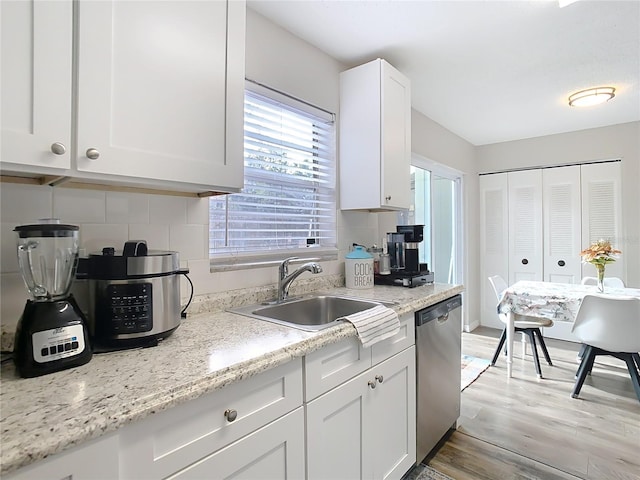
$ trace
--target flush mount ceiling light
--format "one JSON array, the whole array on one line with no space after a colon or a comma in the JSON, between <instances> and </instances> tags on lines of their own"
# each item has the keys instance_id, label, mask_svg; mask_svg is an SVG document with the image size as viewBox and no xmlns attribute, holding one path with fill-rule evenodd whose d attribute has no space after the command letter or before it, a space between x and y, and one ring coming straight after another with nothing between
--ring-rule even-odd
<instances>
[{"instance_id":1,"label":"flush mount ceiling light","mask_svg":"<svg viewBox=\"0 0 640 480\"><path fill-rule=\"evenodd\" d=\"M582 107L595 105L606 102L615 96L615 87L598 87L579 91L569 96L569 105L572 106Z\"/></svg>"}]
</instances>

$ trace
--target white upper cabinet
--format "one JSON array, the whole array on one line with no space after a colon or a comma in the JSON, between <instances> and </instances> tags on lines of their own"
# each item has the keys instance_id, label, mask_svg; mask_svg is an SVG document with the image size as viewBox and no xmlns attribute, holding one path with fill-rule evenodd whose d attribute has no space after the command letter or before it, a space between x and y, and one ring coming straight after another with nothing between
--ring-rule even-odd
<instances>
[{"instance_id":1,"label":"white upper cabinet","mask_svg":"<svg viewBox=\"0 0 640 480\"><path fill-rule=\"evenodd\" d=\"M35 168L47 173L69 168L71 156L72 56L72 2L62 0L48 2L0 1L1 35L1 149L0 160L3 170L20 171L26 168Z\"/></svg>"},{"instance_id":2,"label":"white upper cabinet","mask_svg":"<svg viewBox=\"0 0 640 480\"><path fill-rule=\"evenodd\" d=\"M7 84L3 73L3 96L18 83L17 98L3 104L3 125L6 110L11 128L38 138L47 133L38 121L66 126L66 132L50 134L33 149L23 138L15 142L30 150L18 158L20 163L43 166L42 155L53 156L49 146L55 142L66 143L68 153L53 166L67 169L56 174L81 181L192 192L217 191L237 191L243 186L243 126L245 1L203 1L153 0L142 2L81 0L75 4L77 24L72 24L71 2L3 2L3 72L6 72L4 47L18 39L22 54L10 55L9 61L16 64L18 73L6 74L15 79ZM53 10L65 21L29 22L27 8ZM18 17L25 26L5 32L5 23L11 24L10 18L5 18L5 9ZM34 91L30 98L29 80L66 93ZM72 79L71 59L77 63L77 82ZM26 174L52 173L42 169L25 169ZM77 122L73 123L72 97L77 108ZM3 148L3 170L10 159ZM75 31L77 43L72 47L71 40ZM35 48L33 59L26 53ZM3 129L3 141L10 136ZM29 38L22 32L28 26ZM69 134L72 123L77 130ZM69 137L77 140L71 145Z\"/></svg>"},{"instance_id":3,"label":"white upper cabinet","mask_svg":"<svg viewBox=\"0 0 640 480\"><path fill-rule=\"evenodd\" d=\"M384 60L379 59L343 72L340 77L340 207L344 210L395 210L408 208L410 204L411 115L411 96L409 79Z\"/></svg>"}]
</instances>

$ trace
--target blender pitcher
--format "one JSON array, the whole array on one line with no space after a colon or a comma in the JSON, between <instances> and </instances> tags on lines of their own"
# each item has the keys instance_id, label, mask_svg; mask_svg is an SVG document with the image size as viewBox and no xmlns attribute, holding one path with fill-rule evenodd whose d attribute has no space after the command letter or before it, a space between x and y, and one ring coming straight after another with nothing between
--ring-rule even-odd
<instances>
[{"instance_id":1,"label":"blender pitcher","mask_svg":"<svg viewBox=\"0 0 640 480\"><path fill-rule=\"evenodd\" d=\"M13 358L19 374L24 377L33 377L84 364L91 359L92 353L86 319L77 304L73 296L69 293L76 269L79 245L78 226L62 224L55 220L47 220L46 223L24 225L15 227L19 268L26 286L29 297L16 329Z\"/></svg>"}]
</instances>

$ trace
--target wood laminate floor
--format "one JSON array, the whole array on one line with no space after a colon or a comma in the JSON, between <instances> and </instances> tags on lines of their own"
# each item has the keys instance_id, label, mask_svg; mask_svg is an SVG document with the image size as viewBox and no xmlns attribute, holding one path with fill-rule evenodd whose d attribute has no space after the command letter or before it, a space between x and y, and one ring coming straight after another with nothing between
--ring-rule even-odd
<instances>
[{"instance_id":1,"label":"wood laminate floor","mask_svg":"<svg viewBox=\"0 0 640 480\"><path fill-rule=\"evenodd\" d=\"M506 378L506 358L502 355L494 367L490 367L472 384L462 392L461 416L458 423L458 428L430 461L429 465L457 480L536 479L640 480L640 402L636 398L625 363L612 357L598 357L591 376L586 380L578 399L570 398L577 366L578 344L550 339L545 339L554 365L549 367L540 354L543 378L537 380L530 349L523 360L519 341L514 346L513 377ZM463 353L491 360L501 331L481 327L463 335Z\"/></svg>"}]
</instances>

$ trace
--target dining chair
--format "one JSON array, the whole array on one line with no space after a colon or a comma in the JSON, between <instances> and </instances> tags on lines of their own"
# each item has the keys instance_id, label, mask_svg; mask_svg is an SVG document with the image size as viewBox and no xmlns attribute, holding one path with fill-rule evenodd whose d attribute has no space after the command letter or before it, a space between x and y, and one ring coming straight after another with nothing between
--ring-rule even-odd
<instances>
[{"instance_id":1,"label":"dining chair","mask_svg":"<svg viewBox=\"0 0 640 480\"><path fill-rule=\"evenodd\" d=\"M572 332L586 347L576 375L576 381L571 396L577 398L587 376L592 370L596 355L610 355L622 360L626 363L636 395L640 401L640 332L640 298L626 297L618 297L610 295L590 294L584 297L581 303L572 328Z\"/></svg>"},{"instance_id":2,"label":"dining chair","mask_svg":"<svg viewBox=\"0 0 640 480\"><path fill-rule=\"evenodd\" d=\"M540 328L545 327L550 327L554 324L552 320L544 318L516 315L514 323L515 331L527 335L530 341L535 365L538 378L542 378L542 374L537 349L536 340L536 336L541 347L545 358L548 364L552 367L552 363L543 337ZM501 299L502 294L507 287L505 280L499 275L487 277L492 286L498 301ZM491 365L495 365L506 339L506 327L507 321L506 314L500 313L498 315L501 322L505 324L499 343L492 360Z\"/></svg>"},{"instance_id":3,"label":"dining chair","mask_svg":"<svg viewBox=\"0 0 640 480\"><path fill-rule=\"evenodd\" d=\"M624 284L623 280L617 277L605 277L603 281L604 286L607 286L613 288L625 288L625 284ZM597 285L597 277L582 277L581 284L584 285Z\"/></svg>"}]
</instances>

